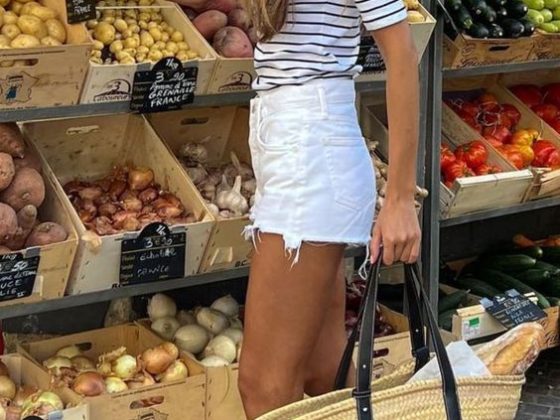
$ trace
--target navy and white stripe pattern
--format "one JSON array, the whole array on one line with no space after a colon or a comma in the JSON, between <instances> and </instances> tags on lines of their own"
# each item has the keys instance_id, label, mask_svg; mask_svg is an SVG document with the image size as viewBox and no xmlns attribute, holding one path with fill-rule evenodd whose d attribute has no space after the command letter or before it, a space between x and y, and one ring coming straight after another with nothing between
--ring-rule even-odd
<instances>
[{"instance_id":1,"label":"navy and white stripe pattern","mask_svg":"<svg viewBox=\"0 0 560 420\"><path fill-rule=\"evenodd\" d=\"M254 83L255 90L269 90L280 86L301 85L313 79L352 78L359 74L361 67L356 64L359 51L361 24L370 32L395 24L407 18L406 7L401 0L290 0L286 22L282 30L268 41L259 43L255 50L255 65L258 76Z\"/></svg>"}]
</instances>

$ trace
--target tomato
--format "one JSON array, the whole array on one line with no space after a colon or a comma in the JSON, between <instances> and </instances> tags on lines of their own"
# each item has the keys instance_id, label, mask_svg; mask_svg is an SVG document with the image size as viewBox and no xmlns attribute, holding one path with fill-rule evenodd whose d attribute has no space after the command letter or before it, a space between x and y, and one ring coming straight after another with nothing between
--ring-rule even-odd
<instances>
[{"instance_id":1,"label":"tomato","mask_svg":"<svg viewBox=\"0 0 560 420\"><path fill-rule=\"evenodd\" d=\"M515 168L519 169L523 169L524 165L523 161L523 157L520 152L513 150L505 150L507 149L501 147L500 152Z\"/></svg>"},{"instance_id":2,"label":"tomato","mask_svg":"<svg viewBox=\"0 0 560 420\"><path fill-rule=\"evenodd\" d=\"M493 94L486 92L484 93L478 97L477 102L479 106L479 108L483 111L495 111L499 110L499 103L497 99Z\"/></svg>"},{"instance_id":3,"label":"tomato","mask_svg":"<svg viewBox=\"0 0 560 420\"><path fill-rule=\"evenodd\" d=\"M547 167L554 169L560 169L560 150L556 149L549 156L546 163Z\"/></svg>"},{"instance_id":4,"label":"tomato","mask_svg":"<svg viewBox=\"0 0 560 420\"><path fill-rule=\"evenodd\" d=\"M440 151L440 166L441 170L443 170L449 166L452 163L456 161L456 157L454 153L446 146L442 146L441 150Z\"/></svg>"},{"instance_id":5,"label":"tomato","mask_svg":"<svg viewBox=\"0 0 560 420\"><path fill-rule=\"evenodd\" d=\"M506 127L502 125L496 125L498 126L486 127L483 130L483 135L491 135L499 141L503 143L507 143L511 139L512 135L511 131Z\"/></svg>"},{"instance_id":6,"label":"tomato","mask_svg":"<svg viewBox=\"0 0 560 420\"><path fill-rule=\"evenodd\" d=\"M455 151L455 155L457 159L465 162L469 168L473 169L485 163L488 157L488 152L485 145L479 140L476 140L471 142L464 145L459 146Z\"/></svg>"},{"instance_id":7,"label":"tomato","mask_svg":"<svg viewBox=\"0 0 560 420\"><path fill-rule=\"evenodd\" d=\"M493 147L499 147L503 145L504 144L493 136L489 134L483 136Z\"/></svg>"},{"instance_id":8,"label":"tomato","mask_svg":"<svg viewBox=\"0 0 560 420\"><path fill-rule=\"evenodd\" d=\"M499 173L503 171L498 167L494 165L484 164L483 164L478 167L474 171L476 175L485 175Z\"/></svg>"},{"instance_id":9,"label":"tomato","mask_svg":"<svg viewBox=\"0 0 560 420\"><path fill-rule=\"evenodd\" d=\"M448 188L451 189L453 186L453 181L444 181L444 185Z\"/></svg>"},{"instance_id":10,"label":"tomato","mask_svg":"<svg viewBox=\"0 0 560 420\"><path fill-rule=\"evenodd\" d=\"M464 161L457 160L457 161L451 164L445 169L444 174L445 181L450 182L454 181L458 178L474 176L474 172L470 169Z\"/></svg>"},{"instance_id":11,"label":"tomato","mask_svg":"<svg viewBox=\"0 0 560 420\"><path fill-rule=\"evenodd\" d=\"M513 135L511 140L511 144L518 145L526 145L531 146L533 143L534 139L532 133L527 130L517 130Z\"/></svg>"},{"instance_id":12,"label":"tomato","mask_svg":"<svg viewBox=\"0 0 560 420\"><path fill-rule=\"evenodd\" d=\"M512 126L516 126L519 122L521 117L521 114L519 110L513 105L508 103L501 104L502 109L501 113L507 115L507 117L511 120L512 124Z\"/></svg>"},{"instance_id":13,"label":"tomato","mask_svg":"<svg viewBox=\"0 0 560 420\"><path fill-rule=\"evenodd\" d=\"M535 154L531 146L526 144L512 144L510 145L506 145L504 148L505 151L509 151L518 152L522 155L523 161L523 167L529 166L532 162L535 156Z\"/></svg>"},{"instance_id":14,"label":"tomato","mask_svg":"<svg viewBox=\"0 0 560 420\"><path fill-rule=\"evenodd\" d=\"M549 124L556 132L560 133L560 118L557 118L557 119L549 123Z\"/></svg>"},{"instance_id":15,"label":"tomato","mask_svg":"<svg viewBox=\"0 0 560 420\"><path fill-rule=\"evenodd\" d=\"M545 86L542 89L544 96L544 102L550 104L560 107L560 83L553 83Z\"/></svg>"},{"instance_id":16,"label":"tomato","mask_svg":"<svg viewBox=\"0 0 560 420\"><path fill-rule=\"evenodd\" d=\"M557 151L555 144L547 140L540 140L536 142L532 146L535 156L532 165L538 167L547 167L548 159L552 152Z\"/></svg>"},{"instance_id":17,"label":"tomato","mask_svg":"<svg viewBox=\"0 0 560 420\"><path fill-rule=\"evenodd\" d=\"M480 111L479 106L471 102L464 102L461 107L462 110L466 113L476 118L479 115Z\"/></svg>"},{"instance_id":18,"label":"tomato","mask_svg":"<svg viewBox=\"0 0 560 420\"><path fill-rule=\"evenodd\" d=\"M510 88L511 91L524 103L530 107L542 103L542 94L538 86L532 85L517 85Z\"/></svg>"},{"instance_id":19,"label":"tomato","mask_svg":"<svg viewBox=\"0 0 560 420\"><path fill-rule=\"evenodd\" d=\"M558 107L554 105L550 104L538 104L534 106L533 105L532 109L539 117L548 123L553 121L560 115Z\"/></svg>"}]
</instances>

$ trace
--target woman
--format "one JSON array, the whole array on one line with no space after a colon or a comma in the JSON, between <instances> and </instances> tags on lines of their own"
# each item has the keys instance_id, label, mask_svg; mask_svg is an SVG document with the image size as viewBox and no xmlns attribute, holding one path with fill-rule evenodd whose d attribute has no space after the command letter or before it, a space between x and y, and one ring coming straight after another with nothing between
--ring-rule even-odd
<instances>
[{"instance_id":1,"label":"woman","mask_svg":"<svg viewBox=\"0 0 560 420\"><path fill-rule=\"evenodd\" d=\"M406 9L400 0L254 0L254 17L261 39L255 51L255 64L258 76L254 84L259 96L252 101L250 146L257 183L256 201L251 213L252 224L247 231L257 247L252 262L246 308L246 322L240 368L239 386L247 416L252 419L281 406L300 400L305 393L312 396L331 391L346 339L344 324L345 287L342 267L345 244L370 244L371 258L376 260L380 244L384 245L383 263L414 262L419 255L420 231L414 205L419 110L418 59L407 21ZM385 204L371 233L375 202L375 179L371 161L357 121L353 78L362 70L356 65L361 23L372 33L387 66L387 102L390 133L390 164Z\"/></svg>"}]
</instances>

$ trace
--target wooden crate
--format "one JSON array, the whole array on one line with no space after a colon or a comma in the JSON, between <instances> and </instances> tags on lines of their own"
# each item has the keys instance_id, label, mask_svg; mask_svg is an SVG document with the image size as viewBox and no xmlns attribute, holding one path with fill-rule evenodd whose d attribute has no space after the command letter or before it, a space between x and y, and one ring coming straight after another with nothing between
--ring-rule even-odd
<instances>
[{"instance_id":1,"label":"wooden crate","mask_svg":"<svg viewBox=\"0 0 560 420\"><path fill-rule=\"evenodd\" d=\"M560 34L550 34L538 29L537 30L534 39L535 45L534 50L534 54L537 60L555 59L560 57Z\"/></svg>"},{"instance_id":2,"label":"wooden crate","mask_svg":"<svg viewBox=\"0 0 560 420\"><path fill-rule=\"evenodd\" d=\"M453 40L444 34L443 41L443 64L445 68L460 68L487 65L528 61L534 59L534 37L527 37L515 39L476 39L464 34L460 34Z\"/></svg>"},{"instance_id":3,"label":"wooden crate","mask_svg":"<svg viewBox=\"0 0 560 420\"><path fill-rule=\"evenodd\" d=\"M518 127L523 128L534 128L540 131L541 138L549 140L554 143L560 148L560 134L556 133L549 125L544 123L538 116L531 111L514 95L497 82L495 77L487 78L472 78L461 80L450 80L445 82L444 87L444 92L456 92L467 97L475 95L485 90L494 95L500 103L509 103L516 106L521 113L521 117ZM528 190L524 201L545 198L560 194L560 170L553 171L543 168L531 168L534 176L532 187ZM448 137L453 135L453 130L457 129L457 125L462 126L462 130L466 132L470 131L473 136L480 136L469 126L461 120L453 111L447 109L444 103L443 110L443 131ZM452 114L456 117L452 126L449 122Z\"/></svg>"},{"instance_id":4,"label":"wooden crate","mask_svg":"<svg viewBox=\"0 0 560 420\"><path fill-rule=\"evenodd\" d=\"M99 103L121 101L130 101L135 72L139 70L147 70L154 66L148 63L127 65L116 64L102 65L94 63L89 63L89 69L81 99L81 103ZM210 46L194 27L177 4L162 0L158 0L164 20L181 32L184 36L191 49L198 53L201 58L194 60L190 60L182 64L186 67L198 67L197 85L195 95L202 95L207 93L208 84L213 73L216 57Z\"/></svg>"},{"instance_id":5,"label":"wooden crate","mask_svg":"<svg viewBox=\"0 0 560 420\"><path fill-rule=\"evenodd\" d=\"M186 380L154 385L149 387L121 392L114 394L105 394L95 397L82 398L90 405L91 419L155 419L166 418L171 419L198 420L203 419L205 415L206 380L202 366L193 360L188 365L190 375ZM58 349L71 345L78 345L85 355L95 361L100 355L125 346L130 355L138 355L148 348L154 347L164 342L157 335L137 324L126 324L113 327L94 330L51 339L21 344L18 348L18 352L40 366L42 361L56 353ZM156 403L148 407L138 404L142 400L149 400ZM76 395L70 390L65 391Z\"/></svg>"},{"instance_id":6,"label":"wooden crate","mask_svg":"<svg viewBox=\"0 0 560 420\"><path fill-rule=\"evenodd\" d=\"M78 103L88 67L88 63L92 44L84 24L65 24L67 35L67 44L54 47L43 46L35 48L0 49L0 110L21 109L73 105ZM62 0L41 0L42 4L56 10L62 21L66 23L66 2Z\"/></svg>"},{"instance_id":7,"label":"wooden crate","mask_svg":"<svg viewBox=\"0 0 560 420\"><path fill-rule=\"evenodd\" d=\"M109 289L119 284L119 274L121 242L125 235L121 233L99 237L88 232L62 188L65 183L75 179L93 180L106 176L115 165L131 163L137 166L151 167L155 174L155 181L181 199L182 203L198 218L199 222L176 227L186 229L187 239L185 265L185 275L197 274L213 225L213 221L200 199L193 184L188 179L147 121L141 116L125 114L101 117L91 117L24 124L24 134L37 148L46 164L45 173L56 184L80 237L80 241L68 288L70 295Z\"/></svg>"},{"instance_id":8,"label":"wooden crate","mask_svg":"<svg viewBox=\"0 0 560 420\"><path fill-rule=\"evenodd\" d=\"M209 152L209 165L219 165L230 162L230 152L234 151L241 161L251 165L251 158L248 144L249 128L249 114L247 108L227 107L225 108L205 108L153 114L148 117L152 126L167 145L171 153L176 155L183 144L188 141L198 142L208 137L212 138L205 144ZM249 222L248 217L236 217L236 218L216 220L216 224L200 266L200 272L207 272L243 266L249 264L253 245L242 236L243 229ZM199 200L204 201L200 195ZM182 164L177 160L178 165Z\"/></svg>"}]
</instances>

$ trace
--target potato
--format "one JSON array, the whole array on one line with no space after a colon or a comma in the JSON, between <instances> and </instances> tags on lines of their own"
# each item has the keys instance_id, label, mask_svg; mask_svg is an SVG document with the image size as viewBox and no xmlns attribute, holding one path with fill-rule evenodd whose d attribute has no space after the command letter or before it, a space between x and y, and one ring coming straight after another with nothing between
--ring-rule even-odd
<instances>
[{"instance_id":1,"label":"potato","mask_svg":"<svg viewBox=\"0 0 560 420\"><path fill-rule=\"evenodd\" d=\"M122 33L124 31L128 28L128 25L123 19L119 18L115 20L114 24L113 24L116 30Z\"/></svg>"},{"instance_id":2,"label":"potato","mask_svg":"<svg viewBox=\"0 0 560 420\"><path fill-rule=\"evenodd\" d=\"M25 147L23 138L19 129L16 123L0 123L0 152L7 153L13 157L20 158L24 158L24 153Z\"/></svg>"},{"instance_id":3,"label":"potato","mask_svg":"<svg viewBox=\"0 0 560 420\"><path fill-rule=\"evenodd\" d=\"M55 19L48 19L45 23L49 36L57 40L61 43L65 43L67 37L66 30L63 24L59 20Z\"/></svg>"},{"instance_id":4,"label":"potato","mask_svg":"<svg viewBox=\"0 0 560 420\"><path fill-rule=\"evenodd\" d=\"M188 51L183 50L179 50L175 56L175 57L182 62L188 61L189 60L189 56L187 52Z\"/></svg>"},{"instance_id":5,"label":"potato","mask_svg":"<svg viewBox=\"0 0 560 420\"><path fill-rule=\"evenodd\" d=\"M23 4L17 1L13 1L9 6L11 11L12 11L17 14L21 14L21 11L24 6Z\"/></svg>"},{"instance_id":6,"label":"potato","mask_svg":"<svg viewBox=\"0 0 560 420\"><path fill-rule=\"evenodd\" d=\"M40 173L33 169L28 167L18 170L10 186L0 193L0 200L10 206L16 211L18 211L28 204L32 204L36 207L40 207L44 200L45 196L45 185Z\"/></svg>"},{"instance_id":7,"label":"potato","mask_svg":"<svg viewBox=\"0 0 560 420\"><path fill-rule=\"evenodd\" d=\"M8 6L8 5L10 2L10 0L0 0L0 7L4 8L4 7Z\"/></svg>"},{"instance_id":8,"label":"potato","mask_svg":"<svg viewBox=\"0 0 560 420\"><path fill-rule=\"evenodd\" d=\"M21 34L12 40L11 44L10 44L12 48L32 48L40 46L41 44L38 38L32 35L25 34Z\"/></svg>"},{"instance_id":9,"label":"potato","mask_svg":"<svg viewBox=\"0 0 560 420\"><path fill-rule=\"evenodd\" d=\"M109 47L109 51L114 54L118 53L118 52L123 50L124 47L122 41L118 40L116 40L111 43Z\"/></svg>"},{"instance_id":10,"label":"potato","mask_svg":"<svg viewBox=\"0 0 560 420\"><path fill-rule=\"evenodd\" d=\"M180 31L174 30L171 35L171 39L173 42L177 42L177 43L185 41L184 40L184 36Z\"/></svg>"},{"instance_id":11,"label":"potato","mask_svg":"<svg viewBox=\"0 0 560 420\"><path fill-rule=\"evenodd\" d=\"M16 172L23 168L31 168L35 170L40 173L42 172L42 164L40 159L37 154L29 151L25 151L25 156L22 158L14 158L14 164Z\"/></svg>"},{"instance_id":12,"label":"potato","mask_svg":"<svg viewBox=\"0 0 560 420\"><path fill-rule=\"evenodd\" d=\"M23 15L18 18L17 25L23 34L31 35L39 39L43 38L49 35L46 24L42 20L35 16L29 15Z\"/></svg>"},{"instance_id":13,"label":"potato","mask_svg":"<svg viewBox=\"0 0 560 420\"><path fill-rule=\"evenodd\" d=\"M34 8L39 6L42 7L38 2L33 1L31 2L30 2L23 4L21 9L18 14L21 15L27 15L31 14L31 10Z\"/></svg>"},{"instance_id":14,"label":"potato","mask_svg":"<svg viewBox=\"0 0 560 420\"><path fill-rule=\"evenodd\" d=\"M14 162L12 156L6 153L0 152L0 191L8 187L12 181L15 175L15 167Z\"/></svg>"},{"instance_id":15,"label":"potato","mask_svg":"<svg viewBox=\"0 0 560 420\"><path fill-rule=\"evenodd\" d=\"M12 251L11 249L5 246L1 245L0 246L0 255L5 255L11 253Z\"/></svg>"},{"instance_id":16,"label":"potato","mask_svg":"<svg viewBox=\"0 0 560 420\"><path fill-rule=\"evenodd\" d=\"M45 37L40 40L41 44L41 45L48 46L59 46L63 44L58 40L50 36L46 36L48 37Z\"/></svg>"},{"instance_id":17,"label":"potato","mask_svg":"<svg viewBox=\"0 0 560 420\"><path fill-rule=\"evenodd\" d=\"M18 15L11 11L9 11L3 14L4 24L16 24L18 19Z\"/></svg>"},{"instance_id":18,"label":"potato","mask_svg":"<svg viewBox=\"0 0 560 420\"><path fill-rule=\"evenodd\" d=\"M183 50L189 50L190 48L189 44L183 41L179 42L178 41L177 45L180 51Z\"/></svg>"},{"instance_id":19,"label":"potato","mask_svg":"<svg viewBox=\"0 0 560 420\"><path fill-rule=\"evenodd\" d=\"M30 12L30 14L39 18L43 21L45 22L51 19L55 19L57 17L57 13L53 10L49 8L44 6L39 5L37 6L31 7L29 14Z\"/></svg>"},{"instance_id":20,"label":"potato","mask_svg":"<svg viewBox=\"0 0 560 420\"><path fill-rule=\"evenodd\" d=\"M237 4L237 0L209 0L206 4L204 10L217 10L222 12L227 15L234 9L238 6Z\"/></svg>"},{"instance_id":21,"label":"potato","mask_svg":"<svg viewBox=\"0 0 560 420\"><path fill-rule=\"evenodd\" d=\"M237 27L241 29L246 32L248 31L251 25L251 21L249 15L246 10L238 8L231 11L228 15L228 25Z\"/></svg>"},{"instance_id":22,"label":"potato","mask_svg":"<svg viewBox=\"0 0 560 420\"><path fill-rule=\"evenodd\" d=\"M94 30L94 37L105 45L110 45L114 41L116 32L115 28L111 25L105 22L100 22Z\"/></svg>"},{"instance_id":23,"label":"potato","mask_svg":"<svg viewBox=\"0 0 560 420\"><path fill-rule=\"evenodd\" d=\"M177 43L173 42L174 41L170 41L166 43L166 50L171 52L174 54L176 54L179 50Z\"/></svg>"},{"instance_id":24,"label":"potato","mask_svg":"<svg viewBox=\"0 0 560 420\"><path fill-rule=\"evenodd\" d=\"M93 43L93 49L101 51L104 47L103 43L97 40L94 40Z\"/></svg>"},{"instance_id":25,"label":"potato","mask_svg":"<svg viewBox=\"0 0 560 420\"><path fill-rule=\"evenodd\" d=\"M95 29L99 22L96 20L88 20L86 23L86 27L89 29Z\"/></svg>"},{"instance_id":26,"label":"potato","mask_svg":"<svg viewBox=\"0 0 560 420\"><path fill-rule=\"evenodd\" d=\"M227 26L228 22L228 18L226 14L216 10L211 10L201 14L194 19L193 24L204 38L211 41L217 32L221 29Z\"/></svg>"},{"instance_id":27,"label":"potato","mask_svg":"<svg viewBox=\"0 0 560 420\"><path fill-rule=\"evenodd\" d=\"M55 243L61 242L67 239L68 235L65 229L60 225L56 223L52 222L45 222L40 224L33 228L26 241L25 245L26 247L39 246L43 246Z\"/></svg>"},{"instance_id":28,"label":"potato","mask_svg":"<svg viewBox=\"0 0 560 420\"><path fill-rule=\"evenodd\" d=\"M18 0L22 3L24 3L24 4L29 2L33 0Z\"/></svg>"},{"instance_id":29,"label":"potato","mask_svg":"<svg viewBox=\"0 0 560 420\"><path fill-rule=\"evenodd\" d=\"M408 22L413 23L421 23L425 21L425 19L423 15L420 12L413 10L407 12L408 19Z\"/></svg>"},{"instance_id":30,"label":"potato","mask_svg":"<svg viewBox=\"0 0 560 420\"><path fill-rule=\"evenodd\" d=\"M11 40L15 39L17 36L21 34L21 31L17 25L13 24L4 24L0 32Z\"/></svg>"},{"instance_id":31,"label":"potato","mask_svg":"<svg viewBox=\"0 0 560 420\"><path fill-rule=\"evenodd\" d=\"M11 39L7 37L8 36L2 34L1 36L0 34L0 49L6 48L10 48L10 45Z\"/></svg>"},{"instance_id":32,"label":"potato","mask_svg":"<svg viewBox=\"0 0 560 420\"><path fill-rule=\"evenodd\" d=\"M92 50L90 57L97 58L101 59L102 57L102 51L96 50Z\"/></svg>"},{"instance_id":33,"label":"potato","mask_svg":"<svg viewBox=\"0 0 560 420\"><path fill-rule=\"evenodd\" d=\"M16 213L13 208L6 204L0 202L0 243L5 243L10 237L16 233L17 229L17 217Z\"/></svg>"},{"instance_id":34,"label":"potato","mask_svg":"<svg viewBox=\"0 0 560 420\"><path fill-rule=\"evenodd\" d=\"M161 51L159 50L151 50L148 55L147 59L153 62L156 62L162 59L163 57L163 55Z\"/></svg>"},{"instance_id":35,"label":"potato","mask_svg":"<svg viewBox=\"0 0 560 420\"><path fill-rule=\"evenodd\" d=\"M228 26L219 30L215 35L213 45L214 49L221 55L228 58L253 58L253 46L247 35L240 28Z\"/></svg>"},{"instance_id":36,"label":"potato","mask_svg":"<svg viewBox=\"0 0 560 420\"><path fill-rule=\"evenodd\" d=\"M123 43L125 49L135 49L139 46L139 42L134 38L132 37L128 37L130 38L126 38Z\"/></svg>"},{"instance_id":37,"label":"potato","mask_svg":"<svg viewBox=\"0 0 560 420\"><path fill-rule=\"evenodd\" d=\"M154 27L149 29L149 33L156 42L161 40L162 38L162 34L159 28L154 28Z\"/></svg>"}]
</instances>

